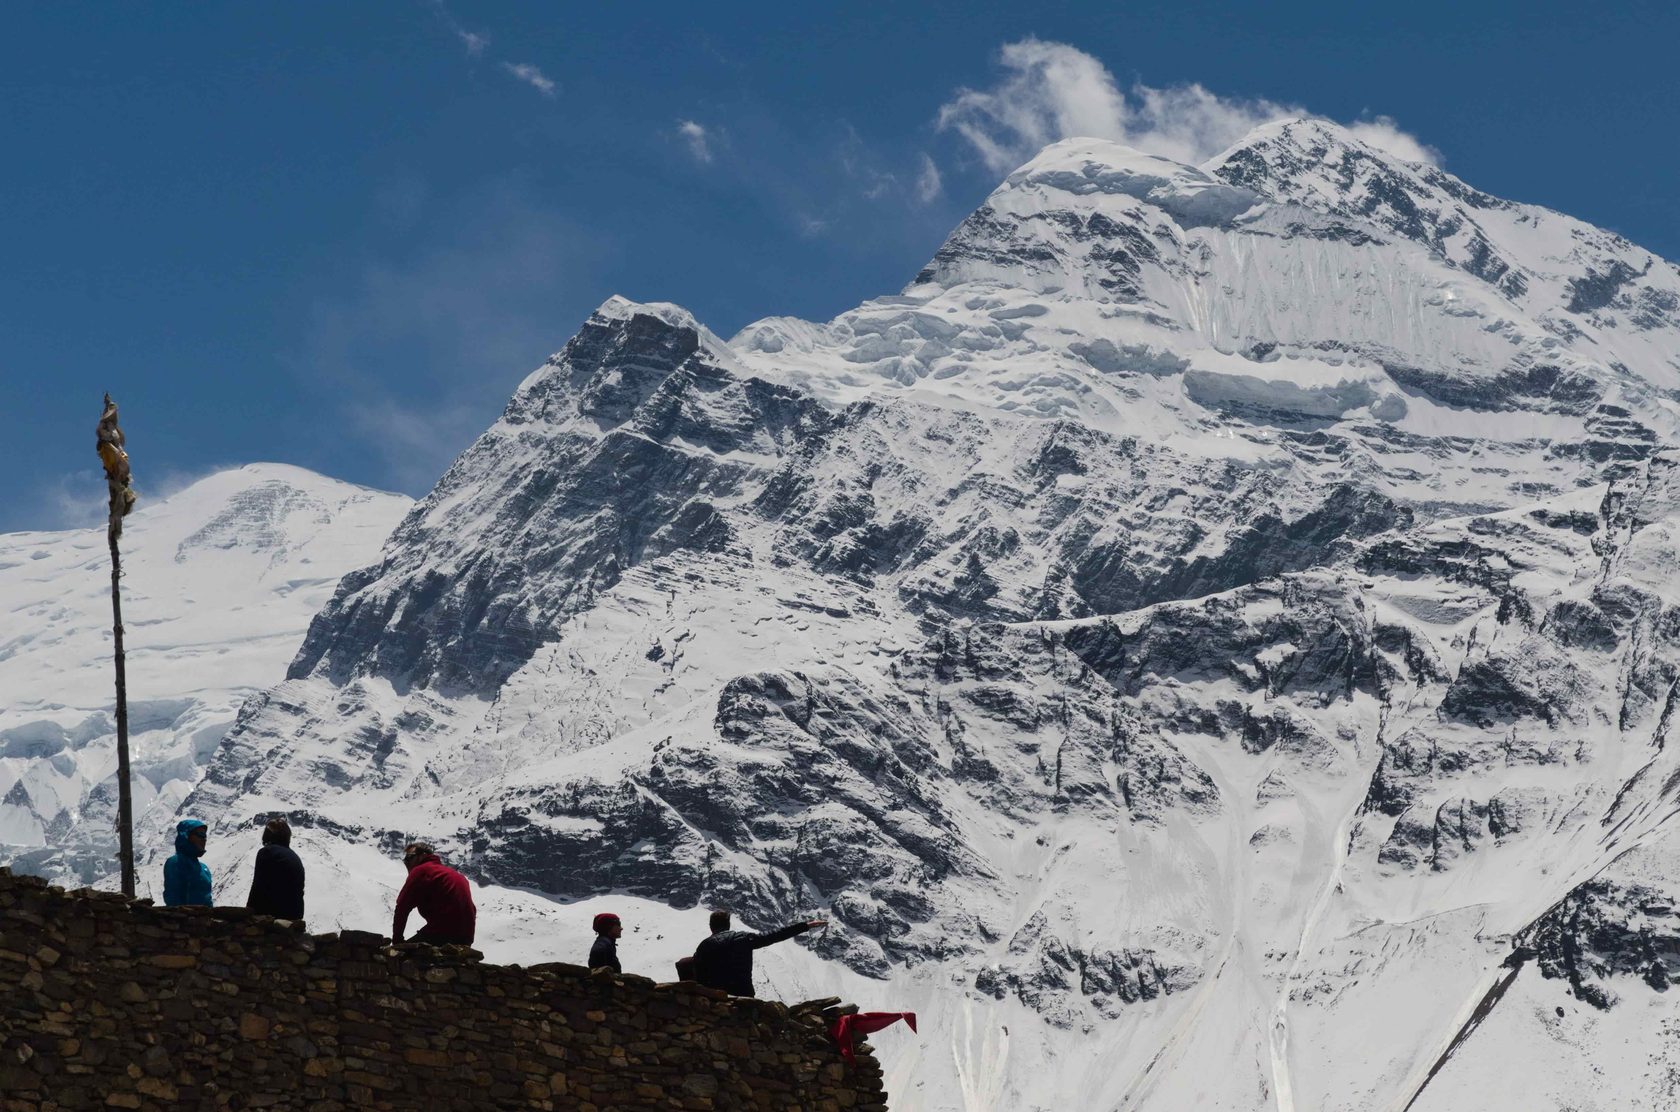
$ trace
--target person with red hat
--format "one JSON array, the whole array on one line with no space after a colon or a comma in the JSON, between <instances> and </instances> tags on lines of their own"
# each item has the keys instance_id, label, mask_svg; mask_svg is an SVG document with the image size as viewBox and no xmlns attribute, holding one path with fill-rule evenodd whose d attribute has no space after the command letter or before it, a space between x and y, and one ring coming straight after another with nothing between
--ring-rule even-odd
<instances>
[{"instance_id":1,"label":"person with red hat","mask_svg":"<svg viewBox=\"0 0 1680 1112\"><path fill-rule=\"evenodd\" d=\"M602 912L594 917L593 928L597 936L591 950L588 964L591 969L600 968L609 968L616 973L622 973L622 968L617 954L616 941L622 934L622 925L618 915L608 912Z\"/></svg>"}]
</instances>

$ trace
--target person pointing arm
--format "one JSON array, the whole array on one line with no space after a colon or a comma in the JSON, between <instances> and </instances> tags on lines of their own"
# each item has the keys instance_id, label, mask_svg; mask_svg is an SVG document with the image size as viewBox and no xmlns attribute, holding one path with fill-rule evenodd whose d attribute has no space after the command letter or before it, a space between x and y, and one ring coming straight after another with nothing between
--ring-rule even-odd
<instances>
[{"instance_id":1,"label":"person pointing arm","mask_svg":"<svg viewBox=\"0 0 1680 1112\"><path fill-rule=\"evenodd\" d=\"M796 922L769 932L738 931L731 929L732 918L730 912L720 909L712 912L710 919L711 935L700 943L694 954L694 977L704 985L741 996L755 996L752 977L754 951L796 936L809 930L825 927L827 921L818 919Z\"/></svg>"}]
</instances>

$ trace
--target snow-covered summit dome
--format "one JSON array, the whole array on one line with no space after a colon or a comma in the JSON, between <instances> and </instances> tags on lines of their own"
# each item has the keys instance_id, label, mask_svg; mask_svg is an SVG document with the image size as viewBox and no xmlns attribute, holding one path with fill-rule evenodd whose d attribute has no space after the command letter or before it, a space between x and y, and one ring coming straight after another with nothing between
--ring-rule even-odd
<instances>
[{"instance_id":1,"label":"snow-covered summit dome","mask_svg":"<svg viewBox=\"0 0 1680 1112\"><path fill-rule=\"evenodd\" d=\"M994 196L1028 190L1047 198L1062 193L1080 197L1117 196L1143 201L1174 216L1178 221L1192 225L1227 221L1248 210L1259 198L1253 191L1225 183L1197 168L1110 141L1090 138L1074 138L1052 144L1008 177Z\"/></svg>"}]
</instances>

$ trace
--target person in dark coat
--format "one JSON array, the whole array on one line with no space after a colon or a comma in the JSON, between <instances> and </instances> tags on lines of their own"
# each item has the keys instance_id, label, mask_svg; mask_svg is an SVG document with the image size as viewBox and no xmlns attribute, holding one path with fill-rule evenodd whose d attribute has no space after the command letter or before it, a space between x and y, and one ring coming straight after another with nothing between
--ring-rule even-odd
<instances>
[{"instance_id":1,"label":"person in dark coat","mask_svg":"<svg viewBox=\"0 0 1680 1112\"><path fill-rule=\"evenodd\" d=\"M283 919L301 921L304 917L304 898L305 874L302 862L289 847L291 829L284 818L276 818L268 822L263 833L263 845L256 856L253 880L246 906L249 910Z\"/></svg>"},{"instance_id":2,"label":"person in dark coat","mask_svg":"<svg viewBox=\"0 0 1680 1112\"><path fill-rule=\"evenodd\" d=\"M591 950L588 964L591 969L606 967L617 973L622 973L622 968L617 954L616 941L622 934L622 926L619 917L612 913L602 913L595 916L592 924L597 936Z\"/></svg>"},{"instance_id":3,"label":"person in dark coat","mask_svg":"<svg viewBox=\"0 0 1680 1112\"><path fill-rule=\"evenodd\" d=\"M394 942L401 943L410 912L417 909L426 922L411 941L441 944L472 945L476 924L476 908L471 897L469 882L460 873L442 864L429 844L421 842L407 845L403 862L410 872L396 902L392 936Z\"/></svg>"},{"instance_id":4,"label":"person in dark coat","mask_svg":"<svg viewBox=\"0 0 1680 1112\"><path fill-rule=\"evenodd\" d=\"M826 920L814 920L794 923L773 931L761 933L731 930L731 914L725 910L714 910L710 917L711 935L700 943L695 952L693 968L695 979L705 986L726 991L734 995L751 997L755 995L752 979L753 951L783 941L811 929L825 927Z\"/></svg>"},{"instance_id":5,"label":"person in dark coat","mask_svg":"<svg viewBox=\"0 0 1680 1112\"><path fill-rule=\"evenodd\" d=\"M184 819L178 823L175 841L176 853L164 863L164 901L167 906L214 906L211 873L201 860L206 851L207 826L202 820Z\"/></svg>"}]
</instances>

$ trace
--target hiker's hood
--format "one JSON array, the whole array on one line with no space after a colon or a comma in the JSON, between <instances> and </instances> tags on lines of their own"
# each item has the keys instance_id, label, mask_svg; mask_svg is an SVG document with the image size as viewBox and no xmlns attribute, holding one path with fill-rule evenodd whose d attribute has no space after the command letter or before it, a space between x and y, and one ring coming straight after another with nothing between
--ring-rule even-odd
<instances>
[{"instance_id":1,"label":"hiker's hood","mask_svg":"<svg viewBox=\"0 0 1680 1112\"><path fill-rule=\"evenodd\" d=\"M193 819L185 819L178 822L175 843L176 852L196 858L202 856L204 851L190 842L189 837L193 831L207 828L207 824L201 820Z\"/></svg>"}]
</instances>

